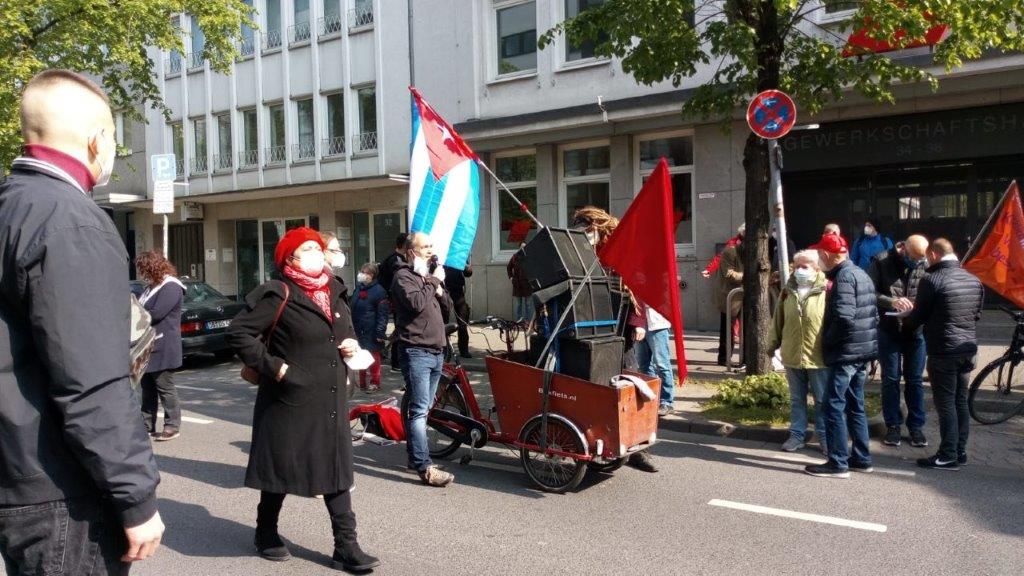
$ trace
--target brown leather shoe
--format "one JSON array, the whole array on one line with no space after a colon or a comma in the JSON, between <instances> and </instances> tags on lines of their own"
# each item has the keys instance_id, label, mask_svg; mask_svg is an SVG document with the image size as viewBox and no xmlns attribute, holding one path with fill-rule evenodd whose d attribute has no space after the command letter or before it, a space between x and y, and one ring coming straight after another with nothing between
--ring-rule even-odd
<instances>
[{"instance_id":1,"label":"brown leather shoe","mask_svg":"<svg viewBox=\"0 0 1024 576\"><path fill-rule=\"evenodd\" d=\"M454 479L454 475L444 471L434 466L430 466L428 469L419 473L420 478L423 483L430 486L439 487L444 487L451 483Z\"/></svg>"},{"instance_id":2,"label":"brown leather shoe","mask_svg":"<svg viewBox=\"0 0 1024 576\"><path fill-rule=\"evenodd\" d=\"M158 442L163 442L167 441L172 440L180 436L180 431L176 429L172 428L165 428L162 432L154 436L153 439Z\"/></svg>"}]
</instances>

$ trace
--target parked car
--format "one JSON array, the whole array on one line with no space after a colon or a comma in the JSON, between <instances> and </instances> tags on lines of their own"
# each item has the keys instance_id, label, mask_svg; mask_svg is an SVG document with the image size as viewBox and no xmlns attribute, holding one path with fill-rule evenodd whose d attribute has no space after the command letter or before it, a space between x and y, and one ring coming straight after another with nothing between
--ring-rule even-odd
<instances>
[{"instance_id":1,"label":"parked car","mask_svg":"<svg viewBox=\"0 0 1024 576\"><path fill-rule=\"evenodd\" d=\"M209 353L225 358L233 356L233 351L225 340L226 329L234 317L244 308L244 304L229 299L207 284L185 277L181 279L186 288L183 299L181 323L182 344L184 356L200 353ZM131 281L132 292L138 296L145 290L145 283L138 281Z\"/></svg>"}]
</instances>

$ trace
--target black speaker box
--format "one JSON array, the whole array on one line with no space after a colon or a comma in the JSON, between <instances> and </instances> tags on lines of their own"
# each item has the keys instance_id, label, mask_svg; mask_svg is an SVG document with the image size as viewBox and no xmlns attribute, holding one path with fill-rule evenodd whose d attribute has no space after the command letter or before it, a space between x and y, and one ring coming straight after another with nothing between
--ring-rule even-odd
<instances>
[{"instance_id":1,"label":"black speaker box","mask_svg":"<svg viewBox=\"0 0 1024 576\"><path fill-rule=\"evenodd\" d=\"M586 271L598 259L595 250L589 243L584 232L580 230L555 228L544 228L519 251L517 257L517 264L533 290L544 288L572 279L581 279L586 276ZM590 277L600 279L606 277L603 268L597 263Z\"/></svg>"},{"instance_id":2,"label":"black speaker box","mask_svg":"<svg viewBox=\"0 0 1024 576\"><path fill-rule=\"evenodd\" d=\"M588 338L614 335L619 324L620 315L618 307L619 303L613 295L612 285L613 281L606 279L587 282L570 280L546 290L554 293L558 287L565 286L545 302L537 298L537 303L546 306L548 327L553 330L561 315L569 308L569 311L559 330L559 335L580 338ZM582 284L582 288L570 310L569 305L573 294ZM579 324L593 322L607 323L599 326L575 326Z\"/></svg>"},{"instance_id":3,"label":"black speaker box","mask_svg":"<svg viewBox=\"0 0 1024 576\"><path fill-rule=\"evenodd\" d=\"M608 385L611 379L621 373L624 347L624 338L616 336L611 337L587 339L583 340L564 337L559 339L559 371L564 374L599 384Z\"/></svg>"}]
</instances>

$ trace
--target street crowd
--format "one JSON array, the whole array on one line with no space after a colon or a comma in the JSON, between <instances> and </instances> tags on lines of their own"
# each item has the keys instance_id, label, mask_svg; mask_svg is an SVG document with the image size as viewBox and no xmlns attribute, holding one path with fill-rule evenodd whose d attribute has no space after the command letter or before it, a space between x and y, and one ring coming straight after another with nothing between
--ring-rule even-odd
<instances>
[{"instance_id":1,"label":"street crowd","mask_svg":"<svg viewBox=\"0 0 1024 576\"><path fill-rule=\"evenodd\" d=\"M155 499L159 477L150 441L170 441L181 435L181 418L172 375L182 362L180 323L184 288L173 265L159 252L145 252L133 263L148 286L139 299L158 335L141 381L141 403L129 383L129 260L116 228L91 198L92 189L109 181L117 148L107 95L88 79L67 70L50 70L37 75L24 89L21 120L26 148L0 185L0 396L0 549L8 574L51 573L53 565L70 574L123 574L158 548L164 529ZM262 558L285 561L291 556L277 528L286 495L323 498L334 537L333 566L358 573L380 566L380 560L360 549L352 507L353 457L346 398L349 375L358 371L360 387L378 389L390 316L396 325L390 366L401 369L410 403L406 428L408 465L425 486L446 487L455 477L431 462L426 436L427 416L440 381L450 323L457 325L459 354L469 357L465 279L473 271L437 265L429 234L400 234L393 253L380 263L362 263L351 295L340 276L346 259L334 235L303 227L289 230L274 248L275 277L246 296L246 307L231 323L227 339L245 366L240 377L258 385L245 485L259 491L253 544ZM893 244L870 222L852 249L833 224L815 245L796 253L774 315L770 349L780 349L792 396L791 436L782 449L799 450L807 441L807 394L813 395L816 411L815 435L827 463L806 467L810 475L839 477L872 470L863 392L869 361L880 359L887 445L901 442L900 379L904 379L910 442L925 446L922 376L926 358L941 429L940 449L919 465L952 470L967 462L966 385L976 351L975 329L984 293L978 280L961 269L950 242L915 235ZM662 381L659 416L671 414L675 383L669 351L669 321L641 302L634 301L625 328L628 364ZM706 274L718 282L723 338L720 360L726 359L727 294L743 281L743 227ZM613 234L618 221L602 210L587 206L577 211L572 221L598 248ZM628 463L651 473L658 468L647 452L637 452ZM520 314L533 314L524 295L518 292ZM159 406L165 410L162 430L157 430ZM523 284L510 264L513 285Z\"/></svg>"}]
</instances>

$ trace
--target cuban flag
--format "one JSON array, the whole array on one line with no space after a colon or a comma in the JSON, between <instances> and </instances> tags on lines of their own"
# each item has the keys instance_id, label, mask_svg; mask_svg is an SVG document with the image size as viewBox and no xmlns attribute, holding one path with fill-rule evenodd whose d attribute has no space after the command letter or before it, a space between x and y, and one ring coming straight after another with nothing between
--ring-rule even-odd
<instances>
[{"instance_id":1,"label":"cuban flag","mask_svg":"<svg viewBox=\"0 0 1024 576\"><path fill-rule=\"evenodd\" d=\"M480 211L480 178L477 165L478 157L443 118L427 104L415 88L409 87L412 94L412 131L409 200L410 232L423 232L430 235L440 263L458 269L466 267L475 237Z\"/></svg>"}]
</instances>

